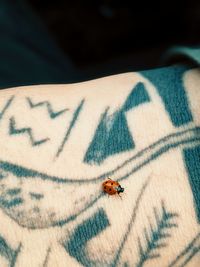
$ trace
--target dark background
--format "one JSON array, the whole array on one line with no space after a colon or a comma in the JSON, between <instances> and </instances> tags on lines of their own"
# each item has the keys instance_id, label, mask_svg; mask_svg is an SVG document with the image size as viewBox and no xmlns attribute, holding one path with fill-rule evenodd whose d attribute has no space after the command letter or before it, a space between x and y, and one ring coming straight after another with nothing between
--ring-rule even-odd
<instances>
[{"instance_id":1,"label":"dark background","mask_svg":"<svg viewBox=\"0 0 200 267\"><path fill-rule=\"evenodd\" d=\"M27 0L45 24L49 31L54 37L63 51L67 54L76 67L87 72L100 73L102 75L112 69L113 72L144 69L156 67L161 65L160 59L163 52L173 45L200 45L200 1L192 0L184 1L164 1L156 2L150 1L146 2L142 1L132 2L132 4L128 1L114 1L110 0L98 1L87 1L73 0L75 1Z\"/></svg>"}]
</instances>

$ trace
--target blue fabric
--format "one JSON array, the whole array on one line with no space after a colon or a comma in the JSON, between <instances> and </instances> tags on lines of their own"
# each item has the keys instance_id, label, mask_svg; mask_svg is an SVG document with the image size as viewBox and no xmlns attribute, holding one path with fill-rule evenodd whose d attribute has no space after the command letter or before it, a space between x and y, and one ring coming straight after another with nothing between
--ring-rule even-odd
<instances>
[{"instance_id":1,"label":"blue fabric","mask_svg":"<svg viewBox=\"0 0 200 267\"><path fill-rule=\"evenodd\" d=\"M164 60L174 58L175 56L176 60L178 57L183 57L188 60L193 62L194 63L198 65L200 64L200 47L194 47L196 48L181 46L176 46L178 47L173 47L167 51L165 55L164 56Z\"/></svg>"}]
</instances>

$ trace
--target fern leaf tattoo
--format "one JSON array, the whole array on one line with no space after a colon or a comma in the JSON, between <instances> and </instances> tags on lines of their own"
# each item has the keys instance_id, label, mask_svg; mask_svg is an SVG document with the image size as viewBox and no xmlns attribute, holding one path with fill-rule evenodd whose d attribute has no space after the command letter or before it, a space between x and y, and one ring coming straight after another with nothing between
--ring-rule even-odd
<instances>
[{"instance_id":1,"label":"fern leaf tattoo","mask_svg":"<svg viewBox=\"0 0 200 267\"><path fill-rule=\"evenodd\" d=\"M145 239L143 245L140 238L138 238L139 260L137 264L136 263L136 267L142 267L146 261L156 258L160 257L160 250L168 245L167 243L167 239L172 235L169 233L171 229L172 228L179 226L171 220L178 216L178 214L167 211L166 207L165 206L163 201L162 204L161 213L159 216L159 212L155 207L154 210L154 215L156 223L154 227L151 222L149 222L149 226L148 228L144 227L144 235Z\"/></svg>"}]
</instances>

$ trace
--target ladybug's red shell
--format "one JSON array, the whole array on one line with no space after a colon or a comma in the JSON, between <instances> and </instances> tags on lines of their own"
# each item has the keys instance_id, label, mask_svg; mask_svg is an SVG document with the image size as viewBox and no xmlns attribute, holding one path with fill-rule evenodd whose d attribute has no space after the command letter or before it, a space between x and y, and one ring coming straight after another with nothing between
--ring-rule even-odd
<instances>
[{"instance_id":1,"label":"ladybug's red shell","mask_svg":"<svg viewBox=\"0 0 200 267\"><path fill-rule=\"evenodd\" d=\"M102 187L103 187L103 191L109 194L110 195L114 195L118 193L119 195L119 193L124 191L124 190L121 186L117 181L110 180L106 180L108 181L103 182Z\"/></svg>"}]
</instances>

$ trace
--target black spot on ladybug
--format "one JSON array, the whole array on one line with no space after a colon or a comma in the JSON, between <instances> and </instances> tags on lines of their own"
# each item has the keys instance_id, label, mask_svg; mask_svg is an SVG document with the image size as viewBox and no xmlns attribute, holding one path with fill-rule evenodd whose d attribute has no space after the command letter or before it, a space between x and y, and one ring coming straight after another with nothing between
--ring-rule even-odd
<instances>
[{"instance_id":1,"label":"black spot on ladybug","mask_svg":"<svg viewBox=\"0 0 200 267\"><path fill-rule=\"evenodd\" d=\"M113 185L113 183L110 184Z\"/></svg>"},{"instance_id":2,"label":"black spot on ladybug","mask_svg":"<svg viewBox=\"0 0 200 267\"><path fill-rule=\"evenodd\" d=\"M111 188L108 190L111 191Z\"/></svg>"},{"instance_id":3,"label":"black spot on ladybug","mask_svg":"<svg viewBox=\"0 0 200 267\"><path fill-rule=\"evenodd\" d=\"M104 189L106 189L106 186L104 186Z\"/></svg>"}]
</instances>

